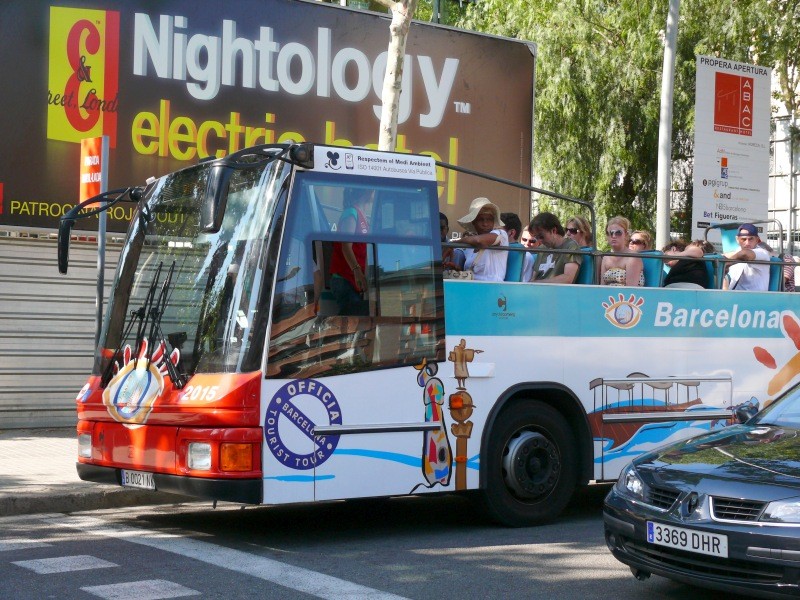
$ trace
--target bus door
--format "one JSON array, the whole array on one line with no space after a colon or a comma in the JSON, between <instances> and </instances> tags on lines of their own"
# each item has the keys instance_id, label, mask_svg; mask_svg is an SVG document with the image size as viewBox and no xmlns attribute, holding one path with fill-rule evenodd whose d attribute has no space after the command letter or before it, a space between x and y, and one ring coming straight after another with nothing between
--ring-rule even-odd
<instances>
[{"instance_id":1,"label":"bus door","mask_svg":"<svg viewBox=\"0 0 800 600\"><path fill-rule=\"evenodd\" d=\"M605 480L617 477L622 467L639 454L662 444L696 435L732 423L732 381L730 376L690 376L650 377L646 374L635 372L623 378L598 378L590 382L594 406L589 418L595 440L599 443L600 470L599 478Z\"/></svg>"},{"instance_id":2,"label":"bus door","mask_svg":"<svg viewBox=\"0 0 800 600\"><path fill-rule=\"evenodd\" d=\"M451 455L443 416L444 390L437 373L444 356L444 320L435 182L398 181L393 179L300 172L293 186L279 256L262 402L264 425L264 502L317 500L410 493L413 489L448 485L450 477Z\"/></svg>"}]
</instances>

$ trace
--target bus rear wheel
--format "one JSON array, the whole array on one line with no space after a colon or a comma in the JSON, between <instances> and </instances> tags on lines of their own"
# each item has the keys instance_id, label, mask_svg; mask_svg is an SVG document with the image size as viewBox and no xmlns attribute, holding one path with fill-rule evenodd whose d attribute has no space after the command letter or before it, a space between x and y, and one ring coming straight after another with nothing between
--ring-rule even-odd
<instances>
[{"instance_id":1,"label":"bus rear wheel","mask_svg":"<svg viewBox=\"0 0 800 600\"><path fill-rule=\"evenodd\" d=\"M558 516L568 503L575 488L577 477L577 454L569 425L559 412L547 404L537 401L527 401L507 407L498 416L490 433L485 460L480 461L487 470L486 485L482 492L483 502L490 516L500 523L510 526L527 526L549 521Z\"/></svg>"}]
</instances>

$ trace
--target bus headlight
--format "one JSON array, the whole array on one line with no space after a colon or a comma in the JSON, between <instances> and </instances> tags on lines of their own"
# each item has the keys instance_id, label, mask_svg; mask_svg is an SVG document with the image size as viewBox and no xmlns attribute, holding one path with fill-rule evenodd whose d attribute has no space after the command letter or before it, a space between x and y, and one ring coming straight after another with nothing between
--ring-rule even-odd
<instances>
[{"instance_id":1,"label":"bus headlight","mask_svg":"<svg viewBox=\"0 0 800 600\"><path fill-rule=\"evenodd\" d=\"M212 461L211 456L211 445L208 443L193 442L188 444L188 468L194 470L210 470Z\"/></svg>"},{"instance_id":2,"label":"bus headlight","mask_svg":"<svg viewBox=\"0 0 800 600\"><path fill-rule=\"evenodd\" d=\"M81 458L87 458L87 459L92 457L92 451L91 434L87 433L82 433L78 435L78 456Z\"/></svg>"}]
</instances>

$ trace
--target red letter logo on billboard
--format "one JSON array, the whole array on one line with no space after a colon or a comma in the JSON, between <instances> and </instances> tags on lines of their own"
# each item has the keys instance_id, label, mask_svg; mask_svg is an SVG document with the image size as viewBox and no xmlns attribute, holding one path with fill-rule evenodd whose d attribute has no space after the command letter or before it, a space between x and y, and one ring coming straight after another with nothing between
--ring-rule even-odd
<instances>
[{"instance_id":1,"label":"red letter logo on billboard","mask_svg":"<svg viewBox=\"0 0 800 600\"><path fill-rule=\"evenodd\" d=\"M716 131L748 136L752 136L753 92L753 78L730 74L717 71L715 81L714 130Z\"/></svg>"},{"instance_id":2,"label":"red letter logo on billboard","mask_svg":"<svg viewBox=\"0 0 800 600\"><path fill-rule=\"evenodd\" d=\"M108 135L111 148L116 146L118 94L119 50L119 12L111 11L50 7L50 32L47 137L53 140L77 142L84 138Z\"/></svg>"}]
</instances>

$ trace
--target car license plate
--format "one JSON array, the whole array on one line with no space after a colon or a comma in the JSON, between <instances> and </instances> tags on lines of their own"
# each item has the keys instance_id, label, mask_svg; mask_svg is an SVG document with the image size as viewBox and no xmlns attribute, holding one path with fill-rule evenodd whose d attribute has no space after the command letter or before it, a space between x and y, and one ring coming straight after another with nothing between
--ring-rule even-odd
<instances>
[{"instance_id":1,"label":"car license plate","mask_svg":"<svg viewBox=\"0 0 800 600\"><path fill-rule=\"evenodd\" d=\"M661 524L647 521L647 541L653 544L679 549L691 552L726 558L728 557L728 542L727 535L715 534Z\"/></svg>"},{"instance_id":2,"label":"car license plate","mask_svg":"<svg viewBox=\"0 0 800 600\"><path fill-rule=\"evenodd\" d=\"M121 470L121 477L122 485L126 487L131 487L152 490L156 489L154 478L152 473L126 470Z\"/></svg>"}]
</instances>

